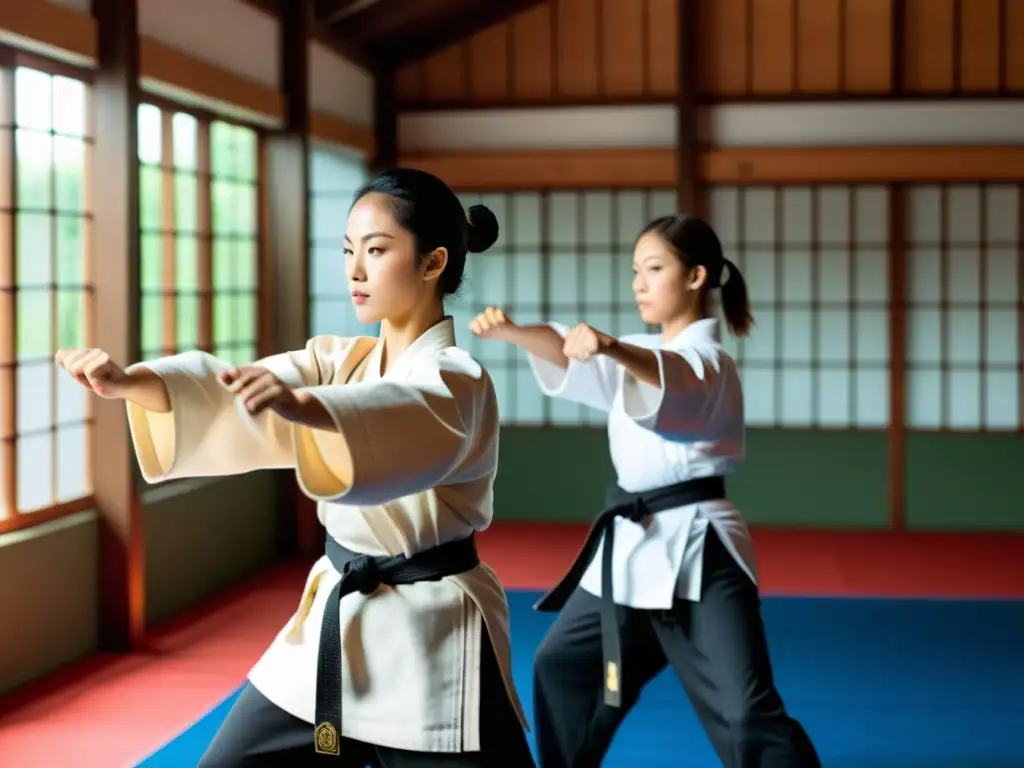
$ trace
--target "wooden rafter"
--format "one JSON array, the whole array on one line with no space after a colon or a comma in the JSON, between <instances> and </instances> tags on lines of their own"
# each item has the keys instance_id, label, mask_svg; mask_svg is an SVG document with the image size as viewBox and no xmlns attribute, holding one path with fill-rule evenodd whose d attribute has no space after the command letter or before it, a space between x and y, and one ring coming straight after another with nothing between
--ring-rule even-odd
<instances>
[{"instance_id":1,"label":"wooden rafter","mask_svg":"<svg viewBox=\"0 0 1024 768\"><path fill-rule=\"evenodd\" d=\"M540 4L544 0L491 0L478 4L476 10L461 14L457 18L453 18L441 27L424 30L413 30L399 38L387 41L381 48L390 61L397 66L428 56L460 41L466 39L487 28L504 21L532 7Z\"/></svg>"}]
</instances>

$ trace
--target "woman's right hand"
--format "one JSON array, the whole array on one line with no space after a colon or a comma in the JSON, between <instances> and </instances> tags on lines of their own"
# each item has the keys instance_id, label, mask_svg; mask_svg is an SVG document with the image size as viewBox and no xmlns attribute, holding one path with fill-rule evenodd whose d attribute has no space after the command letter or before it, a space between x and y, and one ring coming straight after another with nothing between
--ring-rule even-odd
<instances>
[{"instance_id":1,"label":"woman's right hand","mask_svg":"<svg viewBox=\"0 0 1024 768\"><path fill-rule=\"evenodd\" d=\"M472 333L478 337L496 339L506 341L510 340L510 332L514 331L517 327L500 307L488 307L470 322L469 327Z\"/></svg>"},{"instance_id":2,"label":"woman's right hand","mask_svg":"<svg viewBox=\"0 0 1024 768\"><path fill-rule=\"evenodd\" d=\"M60 349L55 356L55 363L69 374L81 385L102 397L110 399L123 399L129 377L102 349L86 348L84 349Z\"/></svg>"}]
</instances>

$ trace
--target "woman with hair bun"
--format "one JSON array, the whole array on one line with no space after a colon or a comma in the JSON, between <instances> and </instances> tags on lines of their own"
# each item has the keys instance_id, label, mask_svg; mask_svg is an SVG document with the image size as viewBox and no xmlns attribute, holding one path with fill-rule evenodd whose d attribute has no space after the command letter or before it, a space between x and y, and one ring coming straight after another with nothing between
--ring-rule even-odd
<instances>
[{"instance_id":1,"label":"woman with hair bun","mask_svg":"<svg viewBox=\"0 0 1024 768\"><path fill-rule=\"evenodd\" d=\"M508 607L500 581L477 557L474 534L489 526L498 453L498 405L488 372L456 345L452 319L444 313L443 298L459 289L468 252L482 252L497 240L498 222L485 206L472 206L467 213L446 183L425 172L398 168L374 176L356 195L348 217L344 254L348 284L357 316L363 323L382 323L379 338L316 336L304 348L237 367L202 352L189 352L122 369L101 350L60 350L56 362L100 397L125 399L136 454L147 482L186 477L238 474L264 468L294 468L303 491L318 502L318 516L326 531L326 552L311 569L297 612L249 674L249 681L200 763L201 768L322 764L362 768L534 766L511 673Z\"/></svg>"}]
</instances>

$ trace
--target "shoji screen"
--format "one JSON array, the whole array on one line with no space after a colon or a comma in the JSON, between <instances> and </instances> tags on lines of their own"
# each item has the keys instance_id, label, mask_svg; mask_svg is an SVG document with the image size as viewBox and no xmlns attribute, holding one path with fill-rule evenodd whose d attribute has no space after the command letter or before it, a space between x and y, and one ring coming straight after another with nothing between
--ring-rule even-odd
<instances>
[{"instance_id":1,"label":"shoji screen","mask_svg":"<svg viewBox=\"0 0 1024 768\"><path fill-rule=\"evenodd\" d=\"M488 369L496 384L504 424L600 425L605 422L604 414L570 403L542 397L524 356L517 348L471 337L466 327L474 314L490 304L504 307L518 324L551 320L571 326L583 321L616 335L647 332L637 312L632 293L632 248L638 232L650 218L675 211L675 190L556 190L552 191L463 195L464 205L482 202L494 211L502 228L498 243L484 254L470 255L465 286L448 310L455 316L458 339Z\"/></svg>"}]
</instances>

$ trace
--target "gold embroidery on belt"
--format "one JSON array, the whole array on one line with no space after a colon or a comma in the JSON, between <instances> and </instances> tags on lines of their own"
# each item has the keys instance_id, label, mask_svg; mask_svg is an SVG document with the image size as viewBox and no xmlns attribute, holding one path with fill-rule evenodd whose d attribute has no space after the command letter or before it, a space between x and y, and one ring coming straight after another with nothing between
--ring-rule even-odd
<instances>
[{"instance_id":1,"label":"gold embroidery on belt","mask_svg":"<svg viewBox=\"0 0 1024 768\"><path fill-rule=\"evenodd\" d=\"M618 672L616 663L612 662L607 663L606 687L609 692L618 694L619 688Z\"/></svg>"},{"instance_id":2,"label":"gold embroidery on belt","mask_svg":"<svg viewBox=\"0 0 1024 768\"><path fill-rule=\"evenodd\" d=\"M340 745L337 731L331 723L325 721L318 725L315 730L315 750L317 754L332 755L340 755Z\"/></svg>"}]
</instances>

